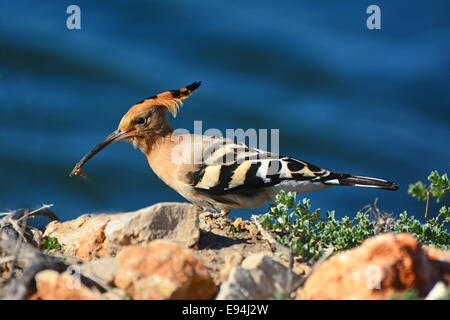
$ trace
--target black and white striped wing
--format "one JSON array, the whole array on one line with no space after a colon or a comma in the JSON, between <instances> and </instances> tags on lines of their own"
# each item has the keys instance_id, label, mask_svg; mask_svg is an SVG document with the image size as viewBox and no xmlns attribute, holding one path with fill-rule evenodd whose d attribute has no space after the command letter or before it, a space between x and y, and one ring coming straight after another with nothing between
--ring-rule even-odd
<instances>
[{"instance_id":1,"label":"black and white striped wing","mask_svg":"<svg viewBox=\"0 0 450 320\"><path fill-rule=\"evenodd\" d=\"M299 193L314 191L337 185L350 186L371 187L388 190L398 190L397 184L386 180L343 173L332 172L303 161L281 156L250 147L243 144L218 139L209 144L205 150L211 149L204 161L186 174L187 182L197 191L218 200L221 196L233 195L254 196L263 192L269 187L273 187L272 197L281 189L295 191Z\"/></svg>"},{"instance_id":2,"label":"black and white striped wing","mask_svg":"<svg viewBox=\"0 0 450 320\"><path fill-rule=\"evenodd\" d=\"M320 178L324 176L328 176L330 172L303 161L297 160L287 157L281 157L271 153L248 147L242 144L229 144L219 151L214 152L207 160L194 171L189 172L187 176L190 183L196 191L213 196L219 196L229 194L235 194L250 195L259 193L266 187L278 185L288 181L295 182L320 182ZM223 161L231 152L235 157L233 161Z\"/></svg>"}]
</instances>

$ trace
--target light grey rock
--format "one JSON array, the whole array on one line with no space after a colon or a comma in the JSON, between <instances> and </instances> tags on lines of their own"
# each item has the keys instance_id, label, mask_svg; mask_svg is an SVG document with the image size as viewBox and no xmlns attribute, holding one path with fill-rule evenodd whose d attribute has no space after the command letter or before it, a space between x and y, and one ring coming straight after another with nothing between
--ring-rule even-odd
<instances>
[{"instance_id":1,"label":"light grey rock","mask_svg":"<svg viewBox=\"0 0 450 320\"><path fill-rule=\"evenodd\" d=\"M443 281L438 281L430 291L426 297L425 300L438 300L442 299L446 296L448 288L447 287Z\"/></svg>"},{"instance_id":2,"label":"light grey rock","mask_svg":"<svg viewBox=\"0 0 450 320\"><path fill-rule=\"evenodd\" d=\"M85 276L95 281L100 280L101 282L110 286L114 286L114 277L117 272L119 267L119 263L115 257L106 257L86 263L80 266L81 273Z\"/></svg>"},{"instance_id":3,"label":"light grey rock","mask_svg":"<svg viewBox=\"0 0 450 320\"><path fill-rule=\"evenodd\" d=\"M198 242L200 235L198 211L193 205L186 203L159 203L137 211L114 214L85 214L73 220L64 222L51 222L44 231L44 236L56 237L61 245L63 254L76 257L83 260L90 260L115 255L123 246L139 244L147 244L156 239L164 239L183 247L190 247Z\"/></svg>"},{"instance_id":4,"label":"light grey rock","mask_svg":"<svg viewBox=\"0 0 450 320\"><path fill-rule=\"evenodd\" d=\"M247 258L242 262L241 267L233 268L226 281L221 285L220 290L216 298L218 300L239 300L243 299L254 300L275 299L280 294L285 294L291 292L295 283L300 280L300 276L294 273L282 264L272 259L271 255L263 254L255 254Z\"/></svg>"},{"instance_id":5,"label":"light grey rock","mask_svg":"<svg viewBox=\"0 0 450 320\"><path fill-rule=\"evenodd\" d=\"M122 245L147 243L153 240L158 239L169 240L183 247L189 247L197 243L200 237L199 222L199 212L193 205L186 203L159 203L152 206L133 212L120 214L109 222L105 228L105 238L107 243L118 244Z\"/></svg>"}]
</instances>

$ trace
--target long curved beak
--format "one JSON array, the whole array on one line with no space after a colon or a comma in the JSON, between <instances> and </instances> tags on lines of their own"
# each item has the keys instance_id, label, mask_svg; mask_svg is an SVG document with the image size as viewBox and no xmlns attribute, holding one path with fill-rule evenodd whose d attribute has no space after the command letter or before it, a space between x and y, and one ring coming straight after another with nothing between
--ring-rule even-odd
<instances>
[{"instance_id":1,"label":"long curved beak","mask_svg":"<svg viewBox=\"0 0 450 320\"><path fill-rule=\"evenodd\" d=\"M122 140L131 136L128 132L123 132L118 129L117 129L109 135L101 142L96 146L79 161L71 172L69 176L73 176L81 173L81 167L85 164L95 155L108 146L114 143L115 142Z\"/></svg>"}]
</instances>

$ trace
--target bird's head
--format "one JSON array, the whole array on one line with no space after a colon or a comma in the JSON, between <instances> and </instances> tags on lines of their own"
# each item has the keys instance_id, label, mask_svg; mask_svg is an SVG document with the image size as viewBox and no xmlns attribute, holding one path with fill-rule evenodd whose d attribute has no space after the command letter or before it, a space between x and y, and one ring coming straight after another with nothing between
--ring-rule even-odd
<instances>
[{"instance_id":1,"label":"bird's head","mask_svg":"<svg viewBox=\"0 0 450 320\"><path fill-rule=\"evenodd\" d=\"M147 148L146 141L153 140L159 136L163 136L171 131L166 116L166 111L169 111L175 118L179 108L182 104L182 101L187 98L200 86L201 82L195 82L179 90L172 90L160 93L156 95L141 101L132 106L128 112L124 115L119 124L118 129L114 131L88 153L77 164L71 173L71 176L80 172L82 166L91 158L96 154L108 146L118 141L125 140L130 141L135 147L139 147L143 151Z\"/></svg>"}]
</instances>

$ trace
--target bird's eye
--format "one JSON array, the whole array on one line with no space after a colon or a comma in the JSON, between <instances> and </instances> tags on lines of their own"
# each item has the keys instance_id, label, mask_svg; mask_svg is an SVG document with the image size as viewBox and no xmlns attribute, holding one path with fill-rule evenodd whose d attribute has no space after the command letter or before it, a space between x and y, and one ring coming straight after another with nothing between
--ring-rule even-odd
<instances>
[{"instance_id":1,"label":"bird's eye","mask_svg":"<svg viewBox=\"0 0 450 320\"><path fill-rule=\"evenodd\" d=\"M141 125L145 123L145 118L141 117L137 119L136 122L137 124Z\"/></svg>"}]
</instances>

